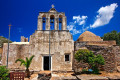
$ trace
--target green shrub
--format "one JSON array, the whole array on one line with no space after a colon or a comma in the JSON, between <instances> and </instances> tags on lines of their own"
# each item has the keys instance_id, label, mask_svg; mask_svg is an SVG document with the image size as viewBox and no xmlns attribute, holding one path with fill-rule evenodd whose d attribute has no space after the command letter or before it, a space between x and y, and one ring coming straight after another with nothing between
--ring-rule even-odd
<instances>
[{"instance_id":1,"label":"green shrub","mask_svg":"<svg viewBox=\"0 0 120 80\"><path fill-rule=\"evenodd\" d=\"M94 55L93 52L86 49L82 49L78 50L75 54L75 58L78 62L82 61L86 63L88 63L89 67L88 65L89 69L90 69L94 70L92 72L96 74L99 73L99 67L100 65L104 65L105 63L105 61L103 57L101 56L103 55Z\"/></svg>"},{"instance_id":2,"label":"green shrub","mask_svg":"<svg viewBox=\"0 0 120 80\"><path fill-rule=\"evenodd\" d=\"M9 76L9 70L5 67L7 66L0 66L0 80L9 80L8 74Z\"/></svg>"},{"instance_id":3,"label":"green shrub","mask_svg":"<svg viewBox=\"0 0 120 80\"><path fill-rule=\"evenodd\" d=\"M87 69L82 69L83 74L84 73L88 71Z\"/></svg>"}]
</instances>

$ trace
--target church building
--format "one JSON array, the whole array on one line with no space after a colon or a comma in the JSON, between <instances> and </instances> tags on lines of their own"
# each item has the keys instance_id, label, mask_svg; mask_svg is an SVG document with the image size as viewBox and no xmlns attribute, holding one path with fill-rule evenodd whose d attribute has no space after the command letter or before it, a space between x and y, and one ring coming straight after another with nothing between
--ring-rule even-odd
<instances>
[{"instance_id":1,"label":"church building","mask_svg":"<svg viewBox=\"0 0 120 80\"><path fill-rule=\"evenodd\" d=\"M24 59L26 59L26 57L31 57L29 56L35 55L35 57L33 59L32 63L30 67L31 70L40 71L48 70L53 71L59 71L57 70L64 71L71 71L72 69L73 54L74 50L74 42L72 36L67 28L67 20L64 12L57 12L57 11L52 4L52 8L47 12L40 12L38 16L38 24L37 29L30 37L30 39L28 43L28 38L26 38L22 36L21 38L21 42L14 42L10 43L9 57L8 60L8 67L11 68L24 68L23 66L21 67L20 64L21 63L15 63L15 60L19 58ZM6 61L7 49L7 43L5 43L3 49L2 60L3 65L6 65Z\"/></svg>"}]
</instances>

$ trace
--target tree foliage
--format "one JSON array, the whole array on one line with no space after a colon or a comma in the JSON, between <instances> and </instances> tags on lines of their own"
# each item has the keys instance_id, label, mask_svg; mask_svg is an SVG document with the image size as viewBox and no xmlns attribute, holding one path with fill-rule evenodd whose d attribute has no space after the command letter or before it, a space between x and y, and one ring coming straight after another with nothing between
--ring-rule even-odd
<instances>
[{"instance_id":1,"label":"tree foliage","mask_svg":"<svg viewBox=\"0 0 120 80\"><path fill-rule=\"evenodd\" d=\"M7 66L0 66L0 80L9 80L8 74L9 76L9 70L5 67Z\"/></svg>"},{"instance_id":2,"label":"tree foliage","mask_svg":"<svg viewBox=\"0 0 120 80\"><path fill-rule=\"evenodd\" d=\"M98 69L100 65L104 65L105 63L105 61L103 57L101 56L103 55L94 55L94 53L93 52L86 49L82 49L78 50L75 54L75 58L78 62L82 61L86 63L88 63L90 69L92 69L94 73L99 73L99 69Z\"/></svg>"},{"instance_id":3,"label":"tree foliage","mask_svg":"<svg viewBox=\"0 0 120 80\"><path fill-rule=\"evenodd\" d=\"M8 40L8 39L2 36L0 36L0 48L3 47L3 43L8 43ZM13 41L9 41L11 43Z\"/></svg>"},{"instance_id":4,"label":"tree foliage","mask_svg":"<svg viewBox=\"0 0 120 80\"><path fill-rule=\"evenodd\" d=\"M108 33L104 34L105 35L101 38L104 40L115 40L118 46L119 44L120 46L120 32L118 32L114 30L115 31L112 31Z\"/></svg>"},{"instance_id":5,"label":"tree foliage","mask_svg":"<svg viewBox=\"0 0 120 80\"><path fill-rule=\"evenodd\" d=\"M17 63L19 61L20 63L21 61L20 66L23 65L26 67L26 77L30 78L28 77L30 77L30 73L29 68L33 58L34 58L34 55L29 58L29 60L26 56L26 61L22 59L18 59L14 62Z\"/></svg>"}]
</instances>

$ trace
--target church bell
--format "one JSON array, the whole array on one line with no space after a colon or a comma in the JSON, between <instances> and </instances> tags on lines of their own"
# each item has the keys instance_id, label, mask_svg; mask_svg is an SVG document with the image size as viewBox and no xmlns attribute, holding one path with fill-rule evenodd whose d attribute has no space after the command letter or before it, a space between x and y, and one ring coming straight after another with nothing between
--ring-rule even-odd
<instances>
[{"instance_id":1,"label":"church bell","mask_svg":"<svg viewBox=\"0 0 120 80\"><path fill-rule=\"evenodd\" d=\"M54 18L51 18L51 21L49 22L54 23Z\"/></svg>"},{"instance_id":2,"label":"church bell","mask_svg":"<svg viewBox=\"0 0 120 80\"><path fill-rule=\"evenodd\" d=\"M45 19L43 17L43 23L45 23Z\"/></svg>"}]
</instances>

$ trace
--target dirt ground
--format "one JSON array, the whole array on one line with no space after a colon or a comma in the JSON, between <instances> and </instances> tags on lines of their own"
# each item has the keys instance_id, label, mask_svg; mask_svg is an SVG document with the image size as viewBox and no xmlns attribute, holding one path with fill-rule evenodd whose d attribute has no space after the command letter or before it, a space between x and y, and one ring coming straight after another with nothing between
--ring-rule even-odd
<instances>
[{"instance_id":1,"label":"dirt ground","mask_svg":"<svg viewBox=\"0 0 120 80\"><path fill-rule=\"evenodd\" d=\"M102 73L98 75L92 74L84 74L74 75L74 73L62 73L52 74L52 76L51 80L58 80L69 79L67 80L72 79L77 79L75 80L79 79L83 80L96 79L105 79L103 80L111 79L115 79L119 80L120 78L120 73L114 72L114 73L100 72ZM38 74L32 74L30 78L31 79L25 78L25 80L37 80Z\"/></svg>"},{"instance_id":2,"label":"dirt ground","mask_svg":"<svg viewBox=\"0 0 120 80\"><path fill-rule=\"evenodd\" d=\"M38 74L32 74L30 78L26 78L23 80L37 80Z\"/></svg>"}]
</instances>

